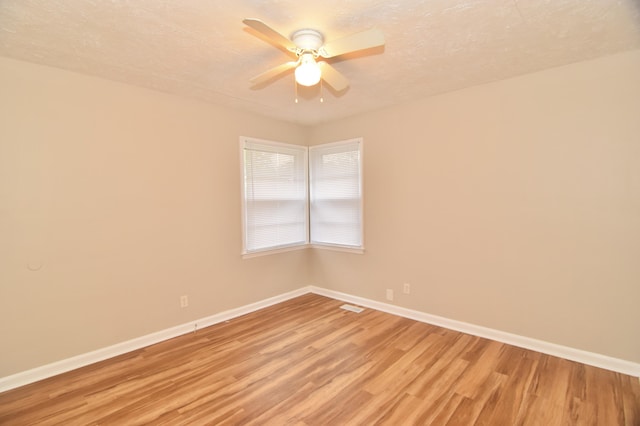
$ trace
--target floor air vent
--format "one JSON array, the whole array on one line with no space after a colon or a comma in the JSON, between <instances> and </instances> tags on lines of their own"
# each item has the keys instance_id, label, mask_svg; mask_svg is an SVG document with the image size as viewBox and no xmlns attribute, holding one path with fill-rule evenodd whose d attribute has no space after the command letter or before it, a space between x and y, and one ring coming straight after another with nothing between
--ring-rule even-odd
<instances>
[{"instance_id":1,"label":"floor air vent","mask_svg":"<svg viewBox=\"0 0 640 426\"><path fill-rule=\"evenodd\" d=\"M340 308L346 310L357 313L361 313L364 309L359 307L347 304L345 304L340 307Z\"/></svg>"}]
</instances>

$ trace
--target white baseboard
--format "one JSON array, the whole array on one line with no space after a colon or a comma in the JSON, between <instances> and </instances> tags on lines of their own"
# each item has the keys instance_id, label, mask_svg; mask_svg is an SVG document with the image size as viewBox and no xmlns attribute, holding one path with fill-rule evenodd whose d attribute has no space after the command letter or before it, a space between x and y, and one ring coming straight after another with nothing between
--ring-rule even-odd
<instances>
[{"instance_id":1,"label":"white baseboard","mask_svg":"<svg viewBox=\"0 0 640 426\"><path fill-rule=\"evenodd\" d=\"M91 364L129 352L173 338L190 332L241 316L310 292L310 287L304 287L299 289L237 308L221 312L217 314L146 335L90 352L8 376L0 378L0 392L16 388Z\"/></svg>"},{"instance_id":2,"label":"white baseboard","mask_svg":"<svg viewBox=\"0 0 640 426\"><path fill-rule=\"evenodd\" d=\"M493 340L531 350L601 368L625 374L636 377L640 377L640 364L603 355L522 336L430 314L343 293L318 287L311 286L311 292L328 297L396 315L422 322Z\"/></svg>"},{"instance_id":3,"label":"white baseboard","mask_svg":"<svg viewBox=\"0 0 640 426\"><path fill-rule=\"evenodd\" d=\"M250 304L133 339L12 375L0 378L0 392L6 391L129 352L185 334L206 327L244 315L275 304L309 293L313 293L426 323L435 325L469 334L494 340L524 348L633 376L640 377L640 364L513 334L400 307L315 286L308 286Z\"/></svg>"}]
</instances>

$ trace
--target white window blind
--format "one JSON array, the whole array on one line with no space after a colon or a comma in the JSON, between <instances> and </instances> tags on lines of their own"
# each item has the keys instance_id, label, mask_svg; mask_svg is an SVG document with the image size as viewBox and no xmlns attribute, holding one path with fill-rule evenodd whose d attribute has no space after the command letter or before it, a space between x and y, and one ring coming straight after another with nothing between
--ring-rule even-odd
<instances>
[{"instance_id":1,"label":"white window blind","mask_svg":"<svg viewBox=\"0 0 640 426\"><path fill-rule=\"evenodd\" d=\"M300 146L243 138L242 163L243 176L244 254L269 249L279 248L308 243L308 213L307 148Z\"/></svg>"},{"instance_id":2,"label":"white window blind","mask_svg":"<svg viewBox=\"0 0 640 426\"><path fill-rule=\"evenodd\" d=\"M362 248L362 188L361 139L346 141L316 146L309 148L310 190L310 239L312 244L325 244L343 246L355 248Z\"/></svg>"}]
</instances>

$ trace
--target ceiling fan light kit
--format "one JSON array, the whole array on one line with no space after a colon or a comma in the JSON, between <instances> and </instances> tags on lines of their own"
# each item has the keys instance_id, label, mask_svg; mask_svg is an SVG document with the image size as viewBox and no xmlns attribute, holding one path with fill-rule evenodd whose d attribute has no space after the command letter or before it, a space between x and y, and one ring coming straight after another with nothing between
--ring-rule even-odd
<instances>
[{"instance_id":1,"label":"ceiling fan light kit","mask_svg":"<svg viewBox=\"0 0 640 426\"><path fill-rule=\"evenodd\" d=\"M324 37L319 31L312 29L302 29L294 32L289 39L273 29L258 19L244 19L243 23L262 34L275 44L285 48L297 57L297 61L287 62L269 70L251 79L252 83L256 84L266 83L275 77L294 68L295 81L299 84L305 86L313 86L323 80L338 92L346 89L349 84L347 79L326 61L316 62L318 56L327 59L357 51L375 47L383 46L385 42L383 34L379 30L372 29L357 33L328 43L324 43Z\"/></svg>"},{"instance_id":2,"label":"ceiling fan light kit","mask_svg":"<svg viewBox=\"0 0 640 426\"><path fill-rule=\"evenodd\" d=\"M304 86L312 86L318 83L321 78L321 71L312 54L310 53L304 53L300 58L300 63L295 70L295 78L297 83Z\"/></svg>"}]
</instances>

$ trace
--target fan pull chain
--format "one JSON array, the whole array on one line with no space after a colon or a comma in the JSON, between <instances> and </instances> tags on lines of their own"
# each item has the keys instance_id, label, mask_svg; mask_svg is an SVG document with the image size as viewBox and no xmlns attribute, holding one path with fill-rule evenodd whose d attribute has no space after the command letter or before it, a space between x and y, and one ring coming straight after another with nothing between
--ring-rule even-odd
<instances>
[{"instance_id":1,"label":"fan pull chain","mask_svg":"<svg viewBox=\"0 0 640 426\"><path fill-rule=\"evenodd\" d=\"M299 103L298 98L298 84L294 77L294 101L295 103ZM324 81L320 80L320 103L323 103L324 101L323 93L324 89L323 82Z\"/></svg>"}]
</instances>

